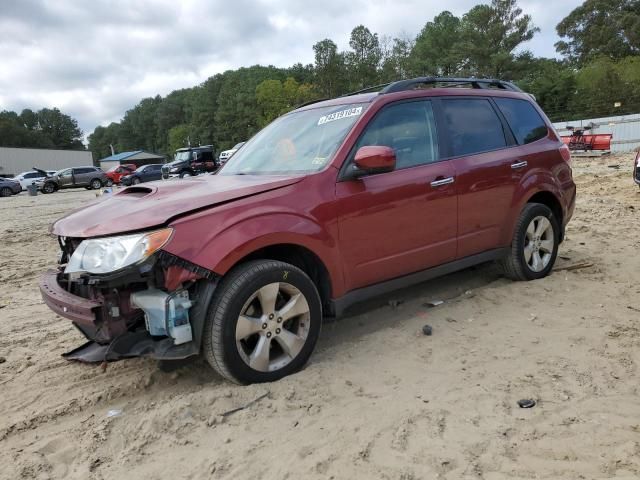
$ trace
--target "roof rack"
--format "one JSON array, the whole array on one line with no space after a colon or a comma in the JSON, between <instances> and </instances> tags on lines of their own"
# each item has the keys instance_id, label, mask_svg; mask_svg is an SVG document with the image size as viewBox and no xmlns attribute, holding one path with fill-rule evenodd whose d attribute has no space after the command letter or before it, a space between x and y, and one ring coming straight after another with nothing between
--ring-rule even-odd
<instances>
[{"instance_id":1,"label":"roof rack","mask_svg":"<svg viewBox=\"0 0 640 480\"><path fill-rule=\"evenodd\" d=\"M392 85L392 83L383 83L385 84L374 85L376 86L367 87L363 89L341 95L340 97L344 97L356 95L370 92L379 90L385 87Z\"/></svg>"},{"instance_id":2,"label":"roof rack","mask_svg":"<svg viewBox=\"0 0 640 480\"><path fill-rule=\"evenodd\" d=\"M458 86L468 85L472 88L477 89L487 89L494 88L517 92L522 92L521 89L511 82L497 79L473 78L429 77L419 77L416 78L398 81L386 85L379 93L384 94L410 90L422 85L433 85L442 84L443 88Z\"/></svg>"}]
</instances>

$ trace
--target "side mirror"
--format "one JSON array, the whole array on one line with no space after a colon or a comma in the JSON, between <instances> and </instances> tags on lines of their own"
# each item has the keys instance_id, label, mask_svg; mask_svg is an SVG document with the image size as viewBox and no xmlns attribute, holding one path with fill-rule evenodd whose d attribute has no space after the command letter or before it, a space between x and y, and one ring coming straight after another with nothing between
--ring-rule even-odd
<instances>
[{"instance_id":1,"label":"side mirror","mask_svg":"<svg viewBox=\"0 0 640 480\"><path fill-rule=\"evenodd\" d=\"M357 177L370 174L389 172L395 170L396 158L394 150L387 146L362 146L356 153L354 160L354 176Z\"/></svg>"}]
</instances>

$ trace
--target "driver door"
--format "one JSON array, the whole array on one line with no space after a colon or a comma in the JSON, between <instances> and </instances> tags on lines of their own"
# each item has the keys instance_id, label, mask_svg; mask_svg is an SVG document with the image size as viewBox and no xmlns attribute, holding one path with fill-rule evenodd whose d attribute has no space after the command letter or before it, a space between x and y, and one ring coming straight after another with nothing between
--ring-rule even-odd
<instances>
[{"instance_id":1,"label":"driver door","mask_svg":"<svg viewBox=\"0 0 640 480\"><path fill-rule=\"evenodd\" d=\"M454 260L456 255L457 227L457 195L455 185L455 172L450 161L440 160L435 120L431 101L422 100L392 104L385 107L370 121L347 162L351 162L357 148L369 145L382 145L392 147L396 154L396 169L391 172L376 174L338 182L336 186L340 248L347 288L351 290L422 270Z\"/></svg>"},{"instance_id":2,"label":"driver door","mask_svg":"<svg viewBox=\"0 0 640 480\"><path fill-rule=\"evenodd\" d=\"M59 186L62 187L68 186L73 184L73 180L72 169L67 169L63 171L58 175L59 181Z\"/></svg>"}]
</instances>

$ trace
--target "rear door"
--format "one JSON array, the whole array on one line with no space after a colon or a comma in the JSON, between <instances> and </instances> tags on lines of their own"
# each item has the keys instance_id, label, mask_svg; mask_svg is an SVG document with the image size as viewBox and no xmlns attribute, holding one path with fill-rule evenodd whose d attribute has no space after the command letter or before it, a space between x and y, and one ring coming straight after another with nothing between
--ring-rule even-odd
<instances>
[{"instance_id":1,"label":"rear door","mask_svg":"<svg viewBox=\"0 0 640 480\"><path fill-rule=\"evenodd\" d=\"M511 204L518 181L514 176L519 174L517 169L512 168L512 164L517 162L517 148L513 136L503 121L494 103L487 97L450 97L441 99L443 122L446 128L448 138L447 149L455 170L458 192L458 259L502 246L503 228L509 217Z\"/></svg>"},{"instance_id":2,"label":"rear door","mask_svg":"<svg viewBox=\"0 0 640 480\"><path fill-rule=\"evenodd\" d=\"M456 252L457 207L454 170L450 161L441 159L432 101L418 100L387 105L372 119L354 147L345 167L348 168L358 148L369 145L382 145L392 147L396 154L396 170L338 182L336 186L340 245L347 288L354 289L435 266L453 260Z\"/></svg>"},{"instance_id":3,"label":"rear door","mask_svg":"<svg viewBox=\"0 0 640 480\"><path fill-rule=\"evenodd\" d=\"M89 168L73 168L74 174L74 184L78 186L84 186L88 185L95 172L93 169Z\"/></svg>"}]
</instances>

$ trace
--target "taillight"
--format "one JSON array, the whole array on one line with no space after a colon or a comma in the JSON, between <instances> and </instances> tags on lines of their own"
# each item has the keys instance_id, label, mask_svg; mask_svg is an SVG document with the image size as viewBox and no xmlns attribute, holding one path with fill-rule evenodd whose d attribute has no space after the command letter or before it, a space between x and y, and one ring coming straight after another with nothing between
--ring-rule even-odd
<instances>
[{"instance_id":1,"label":"taillight","mask_svg":"<svg viewBox=\"0 0 640 480\"><path fill-rule=\"evenodd\" d=\"M571 153L567 145L563 144L560 148L559 150L562 157L564 161L570 164L571 164Z\"/></svg>"}]
</instances>

